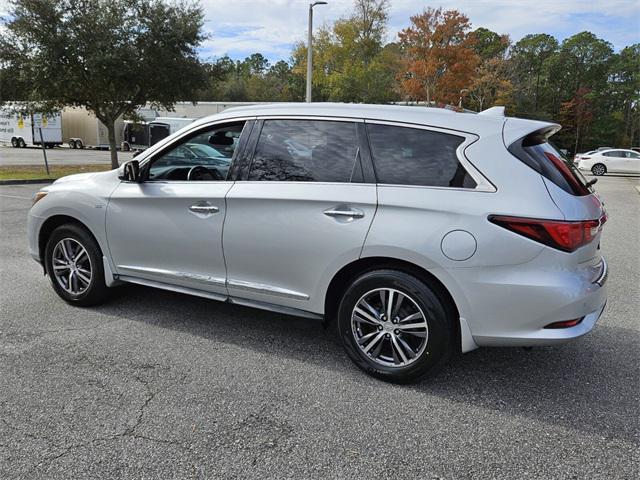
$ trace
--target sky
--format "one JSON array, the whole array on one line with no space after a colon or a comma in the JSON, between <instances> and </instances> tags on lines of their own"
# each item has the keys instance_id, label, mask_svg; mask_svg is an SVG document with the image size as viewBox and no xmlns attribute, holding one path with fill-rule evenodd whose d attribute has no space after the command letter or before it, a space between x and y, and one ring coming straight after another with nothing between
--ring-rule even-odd
<instances>
[{"instance_id":1,"label":"sky","mask_svg":"<svg viewBox=\"0 0 640 480\"><path fill-rule=\"evenodd\" d=\"M640 0L441 0L432 2L421 0L391 0L387 41L395 40L398 31L408 26L410 16L419 13L427 6L457 9L469 17L473 28L484 27L502 34L508 34L514 42L530 33L549 33L560 40L582 31L587 30L610 42L616 51L634 43L640 43ZM203 43L200 51L203 59L215 58L227 54L234 59L242 59L254 52L260 52L272 62L282 59L289 59L294 43L306 39L309 0L201 0L206 16L205 30L211 37ZM348 15L352 6L352 0L327 0L329 4L314 7L314 27L331 23L337 19ZM8 10L8 0L0 0L0 17Z\"/></svg>"}]
</instances>

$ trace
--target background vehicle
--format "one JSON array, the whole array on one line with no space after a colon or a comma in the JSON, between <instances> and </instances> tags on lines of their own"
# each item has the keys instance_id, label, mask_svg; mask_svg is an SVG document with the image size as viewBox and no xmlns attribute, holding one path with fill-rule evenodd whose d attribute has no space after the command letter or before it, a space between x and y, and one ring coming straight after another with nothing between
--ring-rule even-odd
<instances>
[{"instance_id":1,"label":"background vehicle","mask_svg":"<svg viewBox=\"0 0 640 480\"><path fill-rule=\"evenodd\" d=\"M578 166L581 170L591 171L595 175L603 175L607 173L640 173L640 153L631 150L623 149L609 149L611 150L598 151L581 157Z\"/></svg>"},{"instance_id":2,"label":"background vehicle","mask_svg":"<svg viewBox=\"0 0 640 480\"><path fill-rule=\"evenodd\" d=\"M156 117L153 121L149 122L149 147L155 144L193 122L193 118L162 117L161 117Z\"/></svg>"},{"instance_id":3,"label":"background vehicle","mask_svg":"<svg viewBox=\"0 0 640 480\"><path fill-rule=\"evenodd\" d=\"M585 153L577 154L575 155L573 160L575 165L577 166L580 160L592 154L596 153L596 150L592 150Z\"/></svg>"},{"instance_id":4,"label":"background vehicle","mask_svg":"<svg viewBox=\"0 0 640 480\"><path fill-rule=\"evenodd\" d=\"M161 117L156 117L149 121L130 121L128 120L124 122L123 139L121 146L122 150L126 151L133 150L143 150L155 144L193 122L195 120L191 118Z\"/></svg>"},{"instance_id":5,"label":"background vehicle","mask_svg":"<svg viewBox=\"0 0 640 480\"><path fill-rule=\"evenodd\" d=\"M149 147L149 123L145 121L138 121L124 120L123 136L123 140L121 144L121 148L123 151L138 150L143 150Z\"/></svg>"},{"instance_id":6,"label":"background vehicle","mask_svg":"<svg viewBox=\"0 0 640 480\"><path fill-rule=\"evenodd\" d=\"M451 355L483 346L526 346L562 343L590 332L606 304L607 266L598 249L606 216L602 205L589 184L546 140L560 128L556 124L502 117L490 111L480 116L426 108L332 104L292 104L240 108L202 119L153 146L116 171L66 177L40 191L28 216L29 253L43 265L57 294L70 304L87 306L104 301L110 287L119 282L135 283L273 311L323 319L334 326L348 355L363 370L385 380L406 382L437 371Z\"/></svg>"},{"instance_id":7,"label":"background vehicle","mask_svg":"<svg viewBox=\"0 0 640 480\"><path fill-rule=\"evenodd\" d=\"M44 139L44 143L47 148L53 148L54 146L62 144L61 119L59 111L49 114L35 113L25 113L18 110L19 106L12 106L10 105L0 109L0 142L10 144L14 147L21 148L28 146L41 145L40 128Z\"/></svg>"},{"instance_id":8,"label":"background vehicle","mask_svg":"<svg viewBox=\"0 0 640 480\"><path fill-rule=\"evenodd\" d=\"M63 126L62 133L62 137L68 144L70 148L85 148L109 149L108 131L105 125L91 112L83 108L77 107L67 107L62 112ZM121 116L116 122L116 145L120 145L123 139L123 133L124 121Z\"/></svg>"}]
</instances>

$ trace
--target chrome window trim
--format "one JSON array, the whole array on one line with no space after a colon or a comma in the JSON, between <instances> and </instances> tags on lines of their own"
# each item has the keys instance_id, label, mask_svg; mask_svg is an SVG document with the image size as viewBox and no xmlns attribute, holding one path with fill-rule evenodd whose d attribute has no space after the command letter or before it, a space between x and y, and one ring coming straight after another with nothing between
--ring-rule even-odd
<instances>
[{"instance_id":1,"label":"chrome window trim","mask_svg":"<svg viewBox=\"0 0 640 480\"><path fill-rule=\"evenodd\" d=\"M256 120L298 120L321 121L337 121L341 122L364 123L365 119L358 117L330 116L299 115L283 114L273 114L271 115L258 115Z\"/></svg>"},{"instance_id":2,"label":"chrome window trim","mask_svg":"<svg viewBox=\"0 0 640 480\"><path fill-rule=\"evenodd\" d=\"M456 150L456 157L476 183L476 188L432 186L426 185L415 185L378 183L377 185L382 187L386 186L412 188L421 188L440 189L464 191L477 191L495 193L497 189L468 159L465 155L465 150L479 139L478 135L456 130L447 129L405 122L390 121L365 119L365 124L371 124L384 125L425 130L463 137L464 141L460 144Z\"/></svg>"}]
</instances>

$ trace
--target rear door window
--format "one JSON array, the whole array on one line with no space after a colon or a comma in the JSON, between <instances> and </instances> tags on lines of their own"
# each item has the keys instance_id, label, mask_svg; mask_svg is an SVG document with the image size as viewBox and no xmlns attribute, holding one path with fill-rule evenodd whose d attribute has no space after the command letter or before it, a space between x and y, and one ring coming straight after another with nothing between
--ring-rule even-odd
<instances>
[{"instance_id":1,"label":"rear door window","mask_svg":"<svg viewBox=\"0 0 640 480\"><path fill-rule=\"evenodd\" d=\"M459 161L456 152L458 147L464 142L465 137L422 129L369 123L366 127L378 183L384 184L468 188L475 188L476 184Z\"/></svg>"},{"instance_id":2,"label":"rear door window","mask_svg":"<svg viewBox=\"0 0 640 480\"><path fill-rule=\"evenodd\" d=\"M360 160L356 124L352 122L313 120L304 120L285 119L281 120L265 120L257 144L247 179L253 181L335 182L362 182L363 175Z\"/></svg>"}]
</instances>

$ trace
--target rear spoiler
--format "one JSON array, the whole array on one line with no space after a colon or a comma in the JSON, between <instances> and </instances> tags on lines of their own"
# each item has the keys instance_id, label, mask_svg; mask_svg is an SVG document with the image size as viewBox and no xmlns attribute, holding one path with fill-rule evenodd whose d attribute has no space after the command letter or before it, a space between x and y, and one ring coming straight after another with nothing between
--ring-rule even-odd
<instances>
[{"instance_id":1,"label":"rear spoiler","mask_svg":"<svg viewBox=\"0 0 640 480\"><path fill-rule=\"evenodd\" d=\"M505 107L503 106L495 106L480 112L479 111L479 115L494 116L501 117L505 117Z\"/></svg>"},{"instance_id":2,"label":"rear spoiler","mask_svg":"<svg viewBox=\"0 0 640 480\"><path fill-rule=\"evenodd\" d=\"M524 146L531 146L543 143L560 130L561 126L558 124L548 122L515 118L506 118L503 127L503 139L505 147L509 148L514 142L521 140Z\"/></svg>"}]
</instances>

